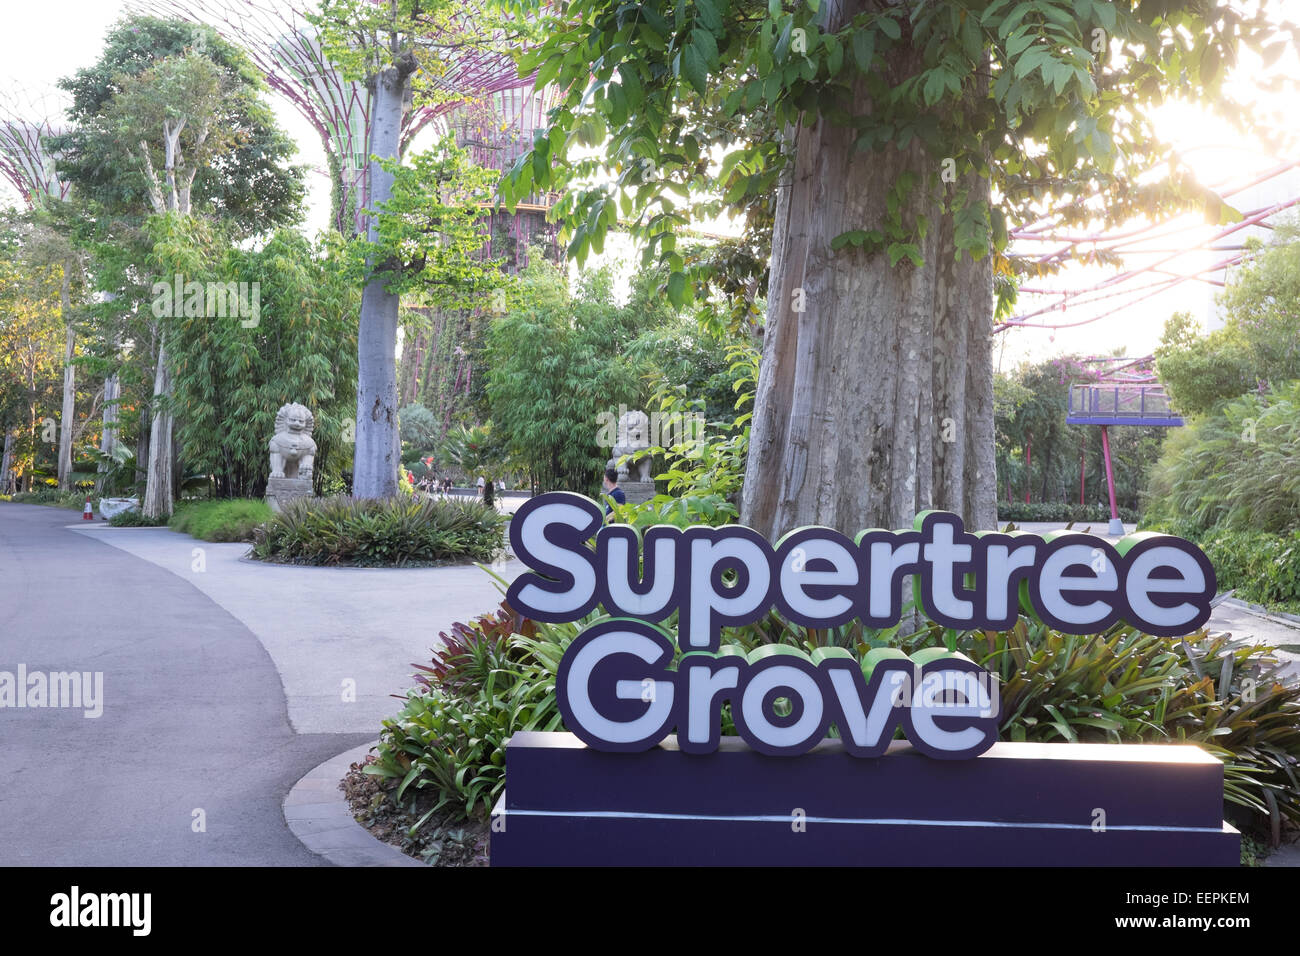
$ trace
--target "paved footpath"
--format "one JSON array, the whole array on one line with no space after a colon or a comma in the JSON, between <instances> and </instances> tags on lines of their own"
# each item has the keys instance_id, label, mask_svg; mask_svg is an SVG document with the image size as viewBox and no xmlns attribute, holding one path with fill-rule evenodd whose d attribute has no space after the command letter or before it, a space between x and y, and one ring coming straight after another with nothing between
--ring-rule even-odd
<instances>
[{"instance_id":1,"label":"paved footpath","mask_svg":"<svg viewBox=\"0 0 1300 956\"><path fill-rule=\"evenodd\" d=\"M497 599L489 578L478 569L456 569L454 581L416 610L361 614L359 608L384 608L400 589L413 596L429 591L428 572L353 572L249 566L238 562L241 545L209 545L163 529L69 528L77 513L53 508L0 503L0 671L85 671L103 673L103 714L89 719L81 709L0 709L0 865L311 865L323 862L292 836L280 805L293 783L321 761L378 736L379 719L396 711L399 702L386 696L410 685L408 662L426 659L440 622L429 615L481 611ZM357 702L344 704L340 688L345 676L357 681ZM242 576L268 574L254 590ZM206 832L195 832L195 811L201 811ZM197 563L196 546L204 548L206 571Z\"/></svg>"},{"instance_id":2,"label":"paved footpath","mask_svg":"<svg viewBox=\"0 0 1300 956\"><path fill-rule=\"evenodd\" d=\"M162 528L111 528L100 521L69 533L99 542L164 569L220 606L259 639L281 679L291 727L299 733L379 733L380 722L401 707L392 696L411 686L412 663L428 663L439 634L458 621L468 621L497 607L503 598L491 575L475 565L437 568L375 569L279 566L246 560L248 544L211 544ZM494 565L494 572L510 580L525 568L516 560Z\"/></svg>"}]
</instances>

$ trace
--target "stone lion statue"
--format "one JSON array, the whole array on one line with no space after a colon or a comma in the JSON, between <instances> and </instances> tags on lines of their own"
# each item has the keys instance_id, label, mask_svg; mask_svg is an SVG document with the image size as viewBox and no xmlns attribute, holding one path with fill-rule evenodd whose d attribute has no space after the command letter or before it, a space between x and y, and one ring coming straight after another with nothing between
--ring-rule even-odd
<instances>
[{"instance_id":1,"label":"stone lion statue","mask_svg":"<svg viewBox=\"0 0 1300 956\"><path fill-rule=\"evenodd\" d=\"M275 434L269 443L271 478L295 478L310 479L313 474L314 456L318 448L313 439L314 417L309 409L299 403L290 403L281 407L276 415Z\"/></svg>"},{"instance_id":2,"label":"stone lion statue","mask_svg":"<svg viewBox=\"0 0 1300 956\"><path fill-rule=\"evenodd\" d=\"M621 415L618 422L618 444L612 449L613 455L611 462L616 462L620 457L633 454L650 446L649 436L650 420L644 411L634 410ZM637 461L612 466L618 469L620 481L629 480L637 482L650 482L651 462L650 457L644 457Z\"/></svg>"}]
</instances>

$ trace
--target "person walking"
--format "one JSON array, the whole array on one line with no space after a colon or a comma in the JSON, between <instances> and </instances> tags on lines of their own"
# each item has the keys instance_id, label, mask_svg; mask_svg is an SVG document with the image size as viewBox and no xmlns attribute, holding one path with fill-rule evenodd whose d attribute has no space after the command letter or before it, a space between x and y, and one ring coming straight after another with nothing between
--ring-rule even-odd
<instances>
[{"instance_id":1,"label":"person walking","mask_svg":"<svg viewBox=\"0 0 1300 956\"><path fill-rule=\"evenodd\" d=\"M621 505L626 503L625 494L618 484L618 473L616 468L608 467L605 471L603 482L606 496L613 499L613 501ZM605 512L607 519L612 512L612 504L606 503Z\"/></svg>"}]
</instances>

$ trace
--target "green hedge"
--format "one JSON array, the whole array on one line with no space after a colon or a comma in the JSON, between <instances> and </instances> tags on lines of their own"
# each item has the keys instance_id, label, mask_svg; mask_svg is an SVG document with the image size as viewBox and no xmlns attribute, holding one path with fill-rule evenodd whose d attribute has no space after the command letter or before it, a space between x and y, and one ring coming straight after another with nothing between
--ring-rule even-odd
<instances>
[{"instance_id":1,"label":"green hedge","mask_svg":"<svg viewBox=\"0 0 1300 956\"><path fill-rule=\"evenodd\" d=\"M168 523L172 529L206 541L215 542L252 542L254 529L272 518L273 513L265 501L258 499L233 499L229 500L212 500L181 503Z\"/></svg>"},{"instance_id":2,"label":"green hedge","mask_svg":"<svg viewBox=\"0 0 1300 956\"><path fill-rule=\"evenodd\" d=\"M1232 531L1212 530L1201 536L1200 544L1216 570L1219 591L1236 589L1238 598L1264 605L1294 607L1300 605L1300 531L1285 535L1254 531Z\"/></svg>"},{"instance_id":3,"label":"green hedge","mask_svg":"<svg viewBox=\"0 0 1300 956\"><path fill-rule=\"evenodd\" d=\"M999 501L998 506L998 521L1077 522L1108 523L1110 518L1109 508L1101 505L1085 505L1055 502L1011 502ZM1120 507L1118 511L1121 519L1132 524L1138 520L1138 513L1133 509Z\"/></svg>"},{"instance_id":4,"label":"green hedge","mask_svg":"<svg viewBox=\"0 0 1300 956\"><path fill-rule=\"evenodd\" d=\"M1154 521L1142 523L1141 530L1172 534L1192 540L1200 546L1215 567L1218 591L1235 590L1238 598L1255 603L1300 612L1300 530L1282 534L1253 530L1231 530L1216 526L1204 531L1189 521Z\"/></svg>"},{"instance_id":5,"label":"green hedge","mask_svg":"<svg viewBox=\"0 0 1300 956\"><path fill-rule=\"evenodd\" d=\"M72 510L82 511L88 494L82 491L60 492L57 488L43 487L32 491L16 493L7 499L15 503L55 506ZM97 500L97 496L91 494L92 507Z\"/></svg>"},{"instance_id":6,"label":"green hedge","mask_svg":"<svg viewBox=\"0 0 1300 956\"><path fill-rule=\"evenodd\" d=\"M488 561L503 547L505 517L476 500L414 498L406 495L386 500L358 500L344 497L294 500L269 521L255 529L253 555L260 559L280 563L376 567L426 565L463 560Z\"/></svg>"}]
</instances>

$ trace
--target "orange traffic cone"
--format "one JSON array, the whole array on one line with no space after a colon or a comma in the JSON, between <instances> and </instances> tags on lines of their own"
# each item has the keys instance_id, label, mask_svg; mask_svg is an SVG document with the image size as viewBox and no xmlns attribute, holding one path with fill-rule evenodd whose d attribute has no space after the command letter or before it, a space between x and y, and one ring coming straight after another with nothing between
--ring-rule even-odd
<instances>
[{"instance_id":1,"label":"orange traffic cone","mask_svg":"<svg viewBox=\"0 0 1300 956\"><path fill-rule=\"evenodd\" d=\"M91 497L87 496L83 512L83 521L93 521L94 519L90 498Z\"/></svg>"}]
</instances>

